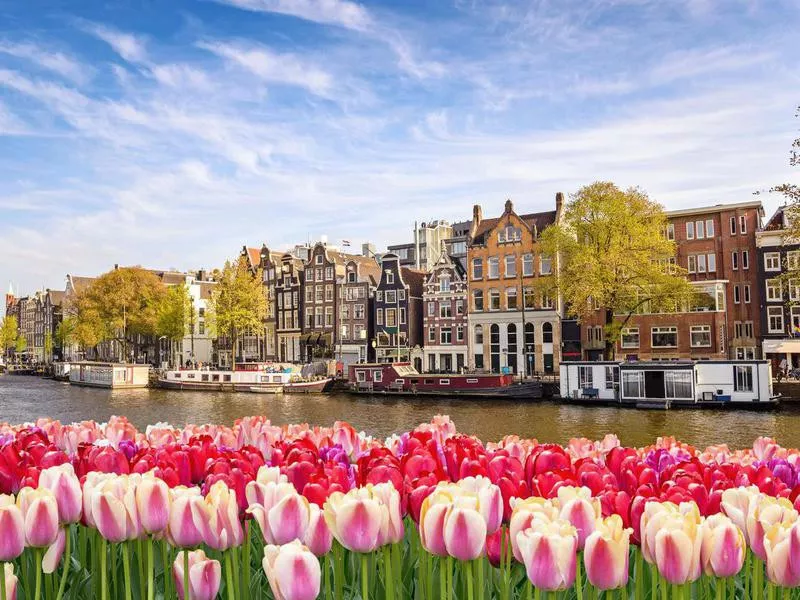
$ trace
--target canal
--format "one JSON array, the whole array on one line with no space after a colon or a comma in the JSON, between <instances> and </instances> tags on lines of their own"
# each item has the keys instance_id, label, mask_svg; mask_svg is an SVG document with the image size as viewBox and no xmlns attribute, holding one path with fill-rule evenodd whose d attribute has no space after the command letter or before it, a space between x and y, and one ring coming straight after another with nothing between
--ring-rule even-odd
<instances>
[{"instance_id":1,"label":"canal","mask_svg":"<svg viewBox=\"0 0 800 600\"><path fill-rule=\"evenodd\" d=\"M21 423L47 416L69 422L91 419L102 422L112 415L126 415L139 429L156 422L168 422L179 427L186 423L216 423L231 424L238 418L249 415L266 415L275 424L306 422L319 425L330 425L337 420L347 420L359 429L380 437L407 430L437 414L449 414L461 432L475 434L485 441L495 441L507 434L534 437L542 441L563 443L576 435L597 439L610 432L616 433L625 445L651 444L658 436L673 435L689 443L701 446L725 442L734 447L750 446L755 437L763 435L774 437L785 446L797 446L800 441L800 403L786 404L771 412L677 410L665 411L568 406L552 402L529 403L510 401L450 399L369 398L346 395L281 395L169 391L153 389L117 391L83 388L40 378L2 375L0 379L0 422Z\"/></svg>"}]
</instances>

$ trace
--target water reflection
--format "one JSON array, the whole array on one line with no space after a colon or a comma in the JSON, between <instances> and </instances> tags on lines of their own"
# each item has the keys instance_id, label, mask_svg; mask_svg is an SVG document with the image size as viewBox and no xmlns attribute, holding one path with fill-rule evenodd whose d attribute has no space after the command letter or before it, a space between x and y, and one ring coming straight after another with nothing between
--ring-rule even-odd
<instances>
[{"instance_id":1,"label":"water reflection","mask_svg":"<svg viewBox=\"0 0 800 600\"><path fill-rule=\"evenodd\" d=\"M380 437L407 430L439 413L449 414L462 431L476 434L484 440L495 440L512 433L545 441L564 442L575 436L598 438L615 431L625 444L645 445L662 435L673 435L692 444L703 445L726 442L734 446L750 445L759 434L773 436L786 445L797 445L800 435L800 406L785 405L776 412L720 411L664 411L565 406L554 403L530 403L494 400L369 398L344 395L294 395L272 396L263 394L186 392L155 390L111 391L77 387L37 378L0 376L0 420L15 423L29 421L43 414L68 422L85 419L105 420L113 414L127 415L139 428L162 420L174 424L214 422L232 424L239 416L265 414L276 424L295 422L329 425L338 420L347 420L358 428Z\"/></svg>"}]
</instances>

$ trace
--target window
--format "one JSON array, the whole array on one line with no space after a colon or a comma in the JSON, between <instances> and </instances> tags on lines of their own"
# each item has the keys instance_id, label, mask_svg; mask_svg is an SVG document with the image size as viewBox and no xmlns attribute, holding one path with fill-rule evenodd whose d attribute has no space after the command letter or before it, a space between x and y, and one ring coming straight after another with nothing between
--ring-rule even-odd
<instances>
[{"instance_id":1,"label":"window","mask_svg":"<svg viewBox=\"0 0 800 600\"><path fill-rule=\"evenodd\" d=\"M548 295L543 293L542 298L542 308L550 309L553 308L553 302L552 298Z\"/></svg>"},{"instance_id":2,"label":"window","mask_svg":"<svg viewBox=\"0 0 800 600\"><path fill-rule=\"evenodd\" d=\"M466 254L467 250L466 246L466 242L455 242L451 243L449 251L451 255L459 255Z\"/></svg>"},{"instance_id":3,"label":"window","mask_svg":"<svg viewBox=\"0 0 800 600\"><path fill-rule=\"evenodd\" d=\"M694 255L690 255L688 256L688 260L687 269L688 273L695 273L697 270L697 257Z\"/></svg>"},{"instance_id":4,"label":"window","mask_svg":"<svg viewBox=\"0 0 800 600\"><path fill-rule=\"evenodd\" d=\"M736 321L734 325L735 337L738 338L753 338L753 321L740 322Z\"/></svg>"},{"instance_id":5,"label":"window","mask_svg":"<svg viewBox=\"0 0 800 600\"><path fill-rule=\"evenodd\" d=\"M711 327L707 325L690 326L690 345L693 347L711 347Z\"/></svg>"},{"instance_id":6,"label":"window","mask_svg":"<svg viewBox=\"0 0 800 600\"><path fill-rule=\"evenodd\" d=\"M450 280L449 276L444 276L444 275L440 277L439 284L439 291L443 293L450 292Z\"/></svg>"},{"instance_id":7,"label":"window","mask_svg":"<svg viewBox=\"0 0 800 600\"><path fill-rule=\"evenodd\" d=\"M766 298L768 302L782 301L782 286L780 281L775 279L766 281Z\"/></svg>"},{"instance_id":8,"label":"window","mask_svg":"<svg viewBox=\"0 0 800 600\"><path fill-rule=\"evenodd\" d=\"M517 273L516 257L513 255L506 255L504 260L505 262L505 277L507 278L516 277Z\"/></svg>"},{"instance_id":9,"label":"window","mask_svg":"<svg viewBox=\"0 0 800 600\"><path fill-rule=\"evenodd\" d=\"M605 388L608 390L613 390L618 385L619 381L619 368L611 366L605 366Z\"/></svg>"},{"instance_id":10,"label":"window","mask_svg":"<svg viewBox=\"0 0 800 600\"><path fill-rule=\"evenodd\" d=\"M621 334L621 344L622 348L638 348L640 344L639 329L638 327L630 327L628 328L623 328Z\"/></svg>"},{"instance_id":11,"label":"window","mask_svg":"<svg viewBox=\"0 0 800 600\"><path fill-rule=\"evenodd\" d=\"M344 303L341 307L341 311L340 312L342 321L343 320L349 320L350 316L350 305Z\"/></svg>"},{"instance_id":12,"label":"window","mask_svg":"<svg viewBox=\"0 0 800 600\"><path fill-rule=\"evenodd\" d=\"M456 301L456 314L460 316L464 314L464 301L460 299Z\"/></svg>"},{"instance_id":13,"label":"window","mask_svg":"<svg viewBox=\"0 0 800 600\"><path fill-rule=\"evenodd\" d=\"M386 273L387 277L387 284L393 284L394 282L394 273L390 271Z\"/></svg>"},{"instance_id":14,"label":"window","mask_svg":"<svg viewBox=\"0 0 800 600\"><path fill-rule=\"evenodd\" d=\"M743 288L743 292L744 302L749 304L751 302L750 287L749 285L744 285Z\"/></svg>"},{"instance_id":15,"label":"window","mask_svg":"<svg viewBox=\"0 0 800 600\"><path fill-rule=\"evenodd\" d=\"M385 294L385 300L387 304L394 304L397 302L397 298L396 291L392 290L387 290Z\"/></svg>"},{"instance_id":16,"label":"window","mask_svg":"<svg viewBox=\"0 0 800 600\"><path fill-rule=\"evenodd\" d=\"M602 342L603 335L603 328L600 326L587 326L587 339L589 343L596 342Z\"/></svg>"},{"instance_id":17,"label":"window","mask_svg":"<svg viewBox=\"0 0 800 600\"><path fill-rule=\"evenodd\" d=\"M316 307L315 310L315 326L320 328L323 324L324 315L322 307Z\"/></svg>"},{"instance_id":18,"label":"window","mask_svg":"<svg viewBox=\"0 0 800 600\"><path fill-rule=\"evenodd\" d=\"M428 338L430 343L435 343L436 339L436 328L432 326L429 329L429 333Z\"/></svg>"},{"instance_id":19,"label":"window","mask_svg":"<svg viewBox=\"0 0 800 600\"><path fill-rule=\"evenodd\" d=\"M205 333L205 323L201 321L198 325L198 331L199 335L204 335Z\"/></svg>"},{"instance_id":20,"label":"window","mask_svg":"<svg viewBox=\"0 0 800 600\"><path fill-rule=\"evenodd\" d=\"M593 371L592 366L578 366L579 384L579 388L589 388L593 387Z\"/></svg>"},{"instance_id":21,"label":"window","mask_svg":"<svg viewBox=\"0 0 800 600\"><path fill-rule=\"evenodd\" d=\"M400 289L398 290L397 291L397 297L399 301L401 301L405 300L406 294L406 293L405 289Z\"/></svg>"},{"instance_id":22,"label":"window","mask_svg":"<svg viewBox=\"0 0 800 600\"><path fill-rule=\"evenodd\" d=\"M551 274L552 269L551 258L541 254L540 259L540 274L547 275Z\"/></svg>"},{"instance_id":23,"label":"window","mask_svg":"<svg viewBox=\"0 0 800 600\"><path fill-rule=\"evenodd\" d=\"M742 214L739 218L739 225L740 233L742 234L746 234L747 230L746 223L746 216Z\"/></svg>"},{"instance_id":24,"label":"window","mask_svg":"<svg viewBox=\"0 0 800 600\"><path fill-rule=\"evenodd\" d=\"M553 325L549 322L545 322L542 326L542 342L546 344L547 343L553 343Z\"/></svg>"},{"instance_id":25,"label":"window","mask_svg":"<svg viewBox=\"0 0 800 600\"><path fill-rule=\"evenodd\" d=\"M325 268L325 279L328 280L333 280L334 276L334 268L331 266L329 266Z\"/></svg>"},{"instance_id":26,"label":"window","mask_svg":"<svg viewBox=\"0 0 800 600\"><path fill-rule=\"evenodd\" d=\"M355 272L353 271L347 273L347 282L350 283L356 283L357 277Z\"/></svg>"},{"instance_id":27,"label":"window","mask_svg":"<svg viewBox=\"0 0 800 600\"><path fill-rule=\"evenodd\" d=\"M533 287L525 287L523 291L524 301L524 306L527 310L529 308L531 309L535 308L535 295Z\"/></svg>"},{"instance_id":28,"label":"window","mask_svg":"<svg viewBox=\"0 0 800 600\"><path fill-rule=\"evenodd\" d=\"M443 345L452 343L452 333L450 327L442 327L440 333L440 340Z\"/></svg>"},{"instance_id":29,"label":"window","mask_svg":"<svg viewBox=\"0 0 800 600\"><path fill-rule=\"evenodd\" d=\"M706 255L701 254L697 256L697 272L700 273L705 273L706 271Z\"/></svg>"},{"instance_id":30,"label":"window","mask_svg":"<svg viewBox=\"0 0 800 600\"><path fill-rule=\"evenodd\" d=\"M665 398L692 398L692 371L666 371L664 375L665 391Z\"/></svg>"},{"instance_id":31,"label":"window","mask_svg":"<svg viewBox=\"0 0 800 600\"><path fill-rule=\"evenodd\" d=\"M474 331L474 341L476 346L482 346L483 342L483 329L481 325L476 325Z\"/></svg>"},{"instance_id":32,"label":"window","mask_svg":"<svg viewBox=\"0 0 800 600\"><path fill-rule=\"evenodd\" d=\"M500 310L500 294L499 290L493 289L489 293L489 310L494 310L492 311Z\"/></svg>"},{"instance_id":33,"label":"window","mask_svg":"<svg viewBox=\"0 0 800 600\"><path fill-rule=\"evenodd\" d=\"M698 239L702 239L706 236L705 235L704 221L697 221L695 224L696 234L696 238Z\"/></svg>"},{"instance_id":34,"label":"window","mask_svg":"<svg viewBox=\"0 0 800 600\"><path fill-rule=\"evenodd\" d=\"M316 286L315 291L315 302L316 302L320 303L324 301L324 296L325 292L324 288L321 284L320 286Z\"/></svg>"},{"instance_id":35,"label":"window","mask_svg":"<svg viewBox=\"0 0 800 600\"><path fill-rule=\"evenodd\" d=\"M534 275L533 254L526 254L522 256L523 268L523 276L529 277Z\"/></svg>"},{"instance_id":36,"label":"window","mask_svg":"<svg viewBox=\"0 0 800 600\"><path fill-rule=\"evenodd\" d=\"M741 254L742 260L742 269L749 269L749 254L748 250L742 250Z\"/></svg>"},{"instance_id":37,"label":"window","mask_svg":"<svg viewBox=\"0 0 800 600\"><path fill-rule=\"evenodd\" d=\"M498 257L490 257L488 260L488 278L495 279L499 278L499 261Z\"/></svg>"},{"instance_id":38,"label":"window","mask_svg":"<svg viewBox=\"0 0 800 600\"><path fill-rule=\"evenodd\" d=\"M474 290L472 295L473 297L473 308L476 312L480 312L484 310L484 301L483 290Z\"/></svg>"},{"instance_id":39,"label":"window","mask_svg":"<svg viewBox=\"0 0 800 600\"><path fill-rule=\"evenodd\" d=\"M428 316L430 317L434 317L435 315L435 302L430 301L432 302L428 302Z\"/></svg>"},{"instance_id":40,"label":"window","mask_svg":"<svg viewBox=\"0 0 800 600\"><path fill-rule=\"evenodd\" d=\"M392 309L387 308L385 311L385 323L386 327L397 327L397 313L396 309L392 308Z\"/></svg>"},{"instance_id":41,"label":"window","mask_svg":"<svg viewBox=\"0 0 800 600\"><path fill-rule=\"evenodd\" d=\"M756 352L754 347L737 347L735 350L737 360L754 360Z\"/></svg>"},{"instance_id":42,"label":"window","mask_svg":"<svg viewBox=\"0 0 800 600\"><path fill-rule=\"evenodd\" d=\"M312 303L314 300L314 286L306 286L305 295L305 301L308 303Z\"/></svg>"},{"instance_id":43,"label":"window","mask_svg":"<svg viewBox=\"0 0 800 600\"><path fill-rule=\"evenodd\" d=\"M325 299L329 302L334 300L334 286L330 284L329 284L325 286Z\"/></svg>"},{"instance_id":44,"label":"window","mask_svg":"<svg viewBox=\"0 0 800 600\"><path fill-rule=\"evenodd\" d=\"M667 226L666 231L666 235L667 239L671 241L675 239L675 233L674 224L670 222Z\"/></svg>"},{"instance_id":45,"label":"window","mask_svg":"<svg viewBox=\"0 0 800 600\"><path fill-rule=\"evenodd\" d=\"M377 325L383 325L384 323L384 313L383 309L378 308L380 309L377 309L376 321Z\"/></svg>"},{"instance_id":46,"label":"window","mask_svg":"<svg viewBox=\"0 0 800 600\"><path fill-rule=\"evenodd\" d=\"M695 235L694 234L694 222L687 222L686 225L686 238L690 240L694 239Z\"/></svg>"},{"instance_id":47,"label":"window","mask_svg":"<svg viewBox=\"0 0 800 600\"><path fill-rule=\"evenodd\" d=\"M768 325L768 329L770 333L784 333L783 308L779 306L771 306L767 307Z\"/></svg>"},{"instance_id":48,"label":"window","mask_svg":"<svg viewBox=\"0 0 800 600\"><path fill-rule=\"evenodd\" d=\"M320 254L315 256L315 261L317 265L321 265L323 262L323 256Z\"/></svg>"},{"instance_id":49,"label":"window","mask_svg":"<svg viewBox=\"0 0 800 600\"><path fill-rule=\"evenodd\" d=\"M787 266L787 269L791 271L800 269L800 251L794 250L786 253L787 258L786 262Z\"/></svg>"},{"instance_id":50,"label":"window","mask_svg":"<svg viewBox=\"0 0 800 600\"><path fill-rule=\"evenodd\" d=\"M790 332L792 336L796 336L800 331L800 305L795 305L790 307L790 324L791 330Z\"/></svg>"},{"instance_id":51,"label":"window","mask_svg":"<svg viewBox=\"0 0 800 600\"><path fill-rule=\"evenodd\" d=\"M769 252L764 254L764 261L765 271L775 272L780 271L780 252Z\"/></svg>"},{"instance_id":52,"label":"window","mask_svg":"<svg viewBox=\"0 0 800 600\"><path fill-rule=\"evenodd\" d=\"M732 255L732 269L734 270L738 270L738 251L733 251L731 257Z\"/></svg>"},{"instance_id":53,"label":"window","mask_svg":"<svg viewBox=\"0 0 800 600\"><path fill-rule=\"evenodd\" d=\"M740 289L738 285L734 285L733 287L734 297L734 304L739 304L740 302Z\"/></svg>"},{"instance_id":54,"label":"window","mask_svg":"<svg viewBox=\"0 0 800 600\"><path fill-rule=\"evenodd\" d=\"M334 323L334 308L330 306L325 308L325 327L332 327Z\"/></svg>"},{"instance_id":55,"label":"window","mask_svg":"<svg viewBox=\"0 0 800 600\"><path fill-rule=\"evenodd\" d=\"M645 396L644 385L644 373L641 371L623 371L622 376L623 396L629 398L640 398Z\"/></svg>"},{"instance_id":56,"label":"window","mask_svg":"<svg viewBox=\"0 0 800 600\"><path fill-rule=\"evenodd\" d=\"M350 339L349 336L349 325L345 324L341 326L341 331L342 339Z\"/></svg>"},{"instance_id":57,"label":"window","mask_svg":"<svg viewBox=\"0 0 800 600\"><path fill-rule=\"evenodd\" d=\"M373 381L376 382L382 382L382 371L378 370L374 370L373 373Z\"/></svg>"},{"instance_id":58,"label":"window","mask_svg":"<svg viewBox=\"0 0 800 600\"><path fill-rule=\"evenodd\" d=\"M513 310L517 309L517 291L516 287L511 287L506 289L506 305L508 310Z\"/></svg>"},{"instance_id":59,"label":"window","mask_svg":"<svg viewBox=\"0 0 800 600\"><path fill-rule=\"evenodd\" d=\"M324 271L322 268L318 268L317 270L316 268L316 281L323 281L324 277ZM319 260L322 257L318 257Z\"/></svg>"},{"instance_id":60,"label":"window","mask_svg":"<svg viewBox=\"0 0 800 600\"><path fill-rule=\"evenodd\" d=\"M458 325L456 329L456 341L461 342L463 342L464 338L464 328L462 325Z\"/></svg>"},{"instance_id":61,"label":"window","mask_svg":"<svg viewBox=\"0 0 800 600\"><path fill-rule=\"evenodd\" d=\"M440 318L452 318L452 304L448 301L443 301L440 305Z\"/></svg>"},{"instance_id":62,"label":"window","mask_svg":"<svg viewBox=\"0 0 800 600\"><path fill-rule=\"evenodd\" d=\"M708 272L711 273L716 271L716 255L712 253L707 255L707 258Z\"/></svg>"},{"instance_id":63,"label":"window","mask_svg":"<svg viewBox=\"0 0 800 600\"><path fill-rule=\"evenodd\" d=\"M483 262L481 258L476 258L472 260L472 276L473 280L479 280L483 278Z\"/></svg>"},{"instance_id":64,"label":"window","mask_svg":"<svg viewBox=\"0 0 800 600\"><path fill-rule=\"evenodd\" d=\"M789 297L791 301L796 301L800 300L800 281L796 280L788 281L789 293Z\"/></svg>"},{"instance_id":65,"label":"window","mask_svg":"<svg viewBox=\"0 0 800 600\"><path fill-rule=\"evenodd\" d=\"M753 392L753 366L747 365L734 365L734 391L739 392Z\"/></svg>"},{"instance_id":66,"label":"window","mask_svg":"<svg viewBox=\"0 0 800 600\"><path fill-rule=\"evenodd\" d=\"M356 319L365 319L365 304L357 304L354 306L353 317Z\"/></svg>"},{"instance_id":67,"label":"window","mask_svg":"<svg viewBox=\"0 0 800 600\"><path fill-rule=\"evenodd\" d=\"M366 339L366 331L363 325L359 324L355 324L353 328L353 339L357 340Z\"/></svg>"},{"instance_id":68,"label":"window","mask_svg":"<svg viewBox=\"0 0 800 600\"><path fill-rule=\"evenodd\" d=\"M376 294L376 299L378 302L382 302L383 300L383 292L381 291L377 291Z\"/></svg>"},{"instance_id":69,"label":"window","mask_svg":"<svg viewBox=\"0 0 800 600\"><path fill-rule=\"evenodd\" d=\"M730 217L730 231L731 235L736 235L736 218L737 217L734 216Z\"/></svg>"},{"instance_id":70,"label":"window","mask_svg":"<svg viewBox=\"0 0 800 600\"><path fill-rule=\"evenodd\" d=\"M672 348L677 347L677 327L671 327L651 327L651 345L655 348Z\"/></svg>"},{"instance_id":71,"label":"window","mask_svg":"<svg viewBox=\"0 0 800 600\"><path fill-rule=\"evenodd\" d=\"M714 237L714 221L711 219L707 219L705 222L706 236L707 238L711 238Z\"/></svg>"}]
</instances>

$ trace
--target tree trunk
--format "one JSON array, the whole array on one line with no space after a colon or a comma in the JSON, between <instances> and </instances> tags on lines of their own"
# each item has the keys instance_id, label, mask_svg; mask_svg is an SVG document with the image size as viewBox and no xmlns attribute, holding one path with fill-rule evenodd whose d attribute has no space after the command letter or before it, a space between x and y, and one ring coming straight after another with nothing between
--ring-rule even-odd
<instances>
[{"instance_id":1,"label":"tree trunk","mask_svg":"<svg viewBox=\"0 0 800 600\"><path fill-rule=\"evenodd\" d=\"M604 338L605 342L604 353L604 360L615 360L616 343L608 334L614 321L614 315L612 309L605 309L605 334Z\"/></svg>"}]
</instances>

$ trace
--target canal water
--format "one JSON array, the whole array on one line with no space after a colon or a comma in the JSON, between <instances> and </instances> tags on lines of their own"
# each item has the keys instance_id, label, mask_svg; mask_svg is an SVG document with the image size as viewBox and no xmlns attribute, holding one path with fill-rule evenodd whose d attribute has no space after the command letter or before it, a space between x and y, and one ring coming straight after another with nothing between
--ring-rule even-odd
<instances>
[{"instance_id":1,"label":"canal water","mask_svg":"<svg viewBox=\"0 0 800 600\"><path fill-rule=\"evenodd\" d=\"M317 425L330 425L337 420L346 420L359 429L380 437L407 430L437 414L449 414L461 432L475 434L485 441L495 441L507 434L534 437L542 441L563 443L576 435L597 439L608 433L616 433L625 445L644 445L654 442L658 436L673 435L686 442L701 446L725 442L734 447L750 446L755 438L763 435L775 437L780 443L790 446L800 446L800 403L788 403L773 411L757 412L742 410L673 410L667 411L567 406L552 402L525 402L506 400L440 399L367 397L342 394L281 395L171 391L152 389L114 391L79 387L34 377L1 375L0 380L0 422L21 423L47 416L69 422L90 419L102 422L112 415L125 415L140 429L157 422L168 422L179 427L186 423L216 423L231 424L238 418L249 415L266 415L275 424L308 422Z\"/></svg>"}]
</instances>

